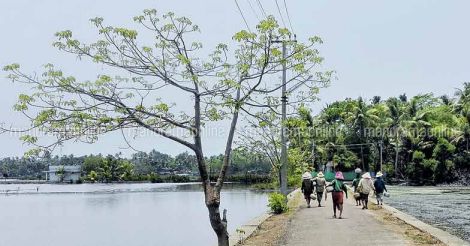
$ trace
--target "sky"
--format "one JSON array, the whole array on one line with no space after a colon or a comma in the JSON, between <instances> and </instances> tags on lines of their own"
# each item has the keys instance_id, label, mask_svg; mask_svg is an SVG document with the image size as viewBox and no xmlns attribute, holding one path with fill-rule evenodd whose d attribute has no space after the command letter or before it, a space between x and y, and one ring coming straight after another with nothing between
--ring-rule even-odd
<instances>
[{"instance_id":1,"label":"sky","mask_svg":"<svg viewBox=\"0 0 470 246\"><path fill-rule=\"evenodd\" d=\"M325 42L318 48L325 59L321 69L336 71L337 77L329 87L320 91L320 101L312 105L313 112L317 112L330 102L347 98L363 97L369 99L376 95L385 98L405 93L410 97L422 93L446 94L450 95L465 82L470 80L469 60L470 56L470 29L468 29L470 2L465 0L398 0L394 1L376 0L353 1L301 0L286 0L293 30L299 40L305 40L311 36L320 36ZM92 40L97 37L89 19L98 16L104 17L106 23L119 26L128 26L132 24L132 17L140 14L143 9L153 8L163 13L171 11L188 17L201 28L201 40L205 47L212 47L221 42L230 43L233 34L246 27L234 1L208 0L191 1L185 0L141 0L137 1L115 0L40 0L0 0L0 67L12 63L20 63L24 71L40 73L44 64L51 63L80 78L93 79L103 68L94 64L87 64L68 54L63 54L52 47L55 32L68 29L85 40ZM6 79L6 72L0 71L0 120L9 126L24 127L30 125L26 118L11 109L19 93L28 92L27 88ZM119 133L104 135L96 144L69 143L53 152L60 155L67 154L82 155L94 153L111 153L122 152L127 156L135 151L127 148ZM187 150L176 143L154 136L144 136L132 142L135 149L146 151L153 149L174 155ZM22 144L14 134L2 134L0 138L0 158L11 156L21 156L28 147ZM256 0L237 0L249 26L253 29L262 13ZM204 149L207 155L223 153L225 140L223 136L209 136L204 139ZM275 0L260 0L264 10L280 19ZM283 16L288 26L283 0L278 0ZM173 96L178 102L178 94ZM181 102L184 108L186 102Z\"/></svg>"}]
</instances>

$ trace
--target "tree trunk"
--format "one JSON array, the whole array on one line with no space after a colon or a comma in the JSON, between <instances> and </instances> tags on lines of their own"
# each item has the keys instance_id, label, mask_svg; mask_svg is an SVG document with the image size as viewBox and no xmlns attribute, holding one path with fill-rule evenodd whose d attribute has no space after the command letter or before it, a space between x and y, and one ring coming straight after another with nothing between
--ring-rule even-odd
<instances>
[{"instance_id":1,"label":"tree trunk","mask_svg":"<svg viewBox=\"0 0 470 246\"><path fill-rule=\"evenodd\" d=\"M218 242L218 246L229 246L229 235L227 229L226 209L223 212L223 217L221 216L219 208L220 206L220 193L219 193L211 187L206 195L206 206L208 209L210 222L213 229L217 236Z\"/></svg>"},{"instance_id":2,"label":"tree trunk","mask_svg":"<svg viewBox=\"0 0 470 246\"><path fill-rule=\"evenodd\" d=\"M239 103L241 90L240 87L237 90L236 103L232 117L230 128L227 139L223 163L216 184L208 189L208 193L206 195L206 205L208 208L211 225L216 234L218 238L218 246L229 246L229 236L227 231L227 227L226 210L224 210L222 219L219 211L220 201L220 193L223 186L224 182L231 159L232 146L236 128L238 122L239 112L241 106Z\"/></svg>"},{"instance_id":3,"label":"tree trunk","mask_svg":"<svg viewBox=\"0 0 470 246\"><path fill-rule=\"evenodd\" d=\"M209 212L209 219L212 227L217 236L219 246L229 246L229 236L227 230L227 222L225 212L223 218L221 218L219 209L220 203L220 192L227 167L222 167L221 174L222 177L219 176L217 183L215 187L211 185L210 178L208 174L202 149L202 144L200 132L201 132L201 124L200 95L195 95L195 113L194 150L197 159L198 167L205 196L205 202ZM229 146L226 148L231 148L231 140ZM224 166L229 164L224 161ZM230 135L233 139L233 131ZM238 117L238 111L236 116Z\"/></svg>"},{"instance_id":4,"label":"tree trunk","mask_svg":"<svg viewBox=\"0 0 470 246\"><path fill-rule=\"evenodd\" d=\"M395 170L394 170L395 172L395 178L398 178L398 165L399 153L398 140L396 141L395 156L395 166L394 164Z\"/></svg>"},{"instance_id":5,"label":"tree trunk","mask_svg":"<svg viewBox=\"0 0 470 246\"><path fill-rule=\"evenodd\" d=\"M200 170L201 178L203 179L202 183L205 196L205 203L209 213L209 218L211 226L216 234L218 239L218 246L229 246L229 236L227 230L227 223L225 210L222 219L219 211L220 203L220 190L215 187L211 185L209 177L207 172L204 158L201 151L196 151L196 156L198 161L198 165Z\"/></svg>"}]
</instances>

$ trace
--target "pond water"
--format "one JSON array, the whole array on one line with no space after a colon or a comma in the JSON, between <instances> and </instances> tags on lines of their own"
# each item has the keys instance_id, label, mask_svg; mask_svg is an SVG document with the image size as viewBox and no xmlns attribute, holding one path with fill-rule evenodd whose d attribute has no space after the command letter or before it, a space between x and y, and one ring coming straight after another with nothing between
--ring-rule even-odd
<instances>
[{"instance_id":1,"label":"pond water","mask_svg":"<svg viewBox=\"0 0 470 246\"><path fill-rule=\"evenodd\" d=\"M470 187L416 187L392 186L388 188L392 196L385 201L390 205L435 226L445 230L465 240L470 241Z\"/></svg>"},{"instance_id":2,"label":"pond water","mask_svg":"<svg viewBox=\"0 0 470 246\"><path fill-rule=\"evenodd\" d=\"M47 184L37 185L0 185L0 245L18 246L35 245L57 246L61 245L76 246L103 246L107 245L120 246L189 245L216 245L216 238L210 226L201 188L198 184L108 184L56 185ZM222 193L221 209L227 208L229 231L233 232L239 226L267 210L267 194L248 190L244 187L227 184Z\"/></svg>"}]
</instances>

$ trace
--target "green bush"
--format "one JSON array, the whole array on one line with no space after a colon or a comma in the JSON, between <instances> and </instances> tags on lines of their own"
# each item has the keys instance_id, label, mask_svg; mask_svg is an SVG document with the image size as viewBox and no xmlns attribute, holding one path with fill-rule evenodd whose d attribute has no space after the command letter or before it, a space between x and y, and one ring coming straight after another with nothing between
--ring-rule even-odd
<instances>
[{"instance_id":1,"label":"green bush","mask_svg":"<svg viewBox=\"0 0 470 246\"><path fill-rule=\"evenodd\" d=\"M302 181L301 175L289 175L288 178L288 187L301 187Z\"/></svg>"},{"instance_id":2,"label":"green bush","mask_svg":"<svg viewBox=\"0 0 470 246\"><path fill-rule=\"evenodd\" d=\"M272 193L269 195L268 202L268 206L271 210L272 212L276 214L280 214L285 212L288 210L287 201L287 197L280 193Z\"/></svg>"},{"instance_id":3,"label":"green bush","mask_svg":"<svg viewBox=\"0 0 470 246\"><path fill-rule=\"evenodd\" d=\"M153 171L152 173L148 174L148 181L150 181L152 183L162 183L163 181L163 180L159 175L154 173Z\"/></svg>"},{"instance_id":4,"label":"green bush","mask_svg":"<svg viewBox=\"0 0 470 246\"><path fill-rule=\"evenodd\" d=\"M382 168L383 171L387 174L387 178L391 178L394 177L394 164L392 163L385 163Z\"/></svg>"},{"instance_id":5,"label":"green bush","mask_svg":"<svg viewBox=\"0 0 470 246\"><path fill-rule=\"evenodd\" d=\"M274 190L279 188L279 184L275 182L271 182L269 183L259 183L251 185L250 187L257 190Z\"/></svg>"}]
</instances>

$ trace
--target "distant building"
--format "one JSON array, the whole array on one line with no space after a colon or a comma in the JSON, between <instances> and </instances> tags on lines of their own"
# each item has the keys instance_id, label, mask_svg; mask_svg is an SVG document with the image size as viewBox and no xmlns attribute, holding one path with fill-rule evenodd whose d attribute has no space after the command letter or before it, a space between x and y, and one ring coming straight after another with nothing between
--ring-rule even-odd
<instances>
[{"instance_id":1,"label":"distant building","mask_svg":"<svg viewBox=\"0 0 470 246\"><path fill-rule=\"evenodd\" d=\"M49 166L49 170L45 171L46 175L46 180L47 180L51 182L76 182L80 179L81 173L81 166Z\"/></svg>"}]
</instances>

